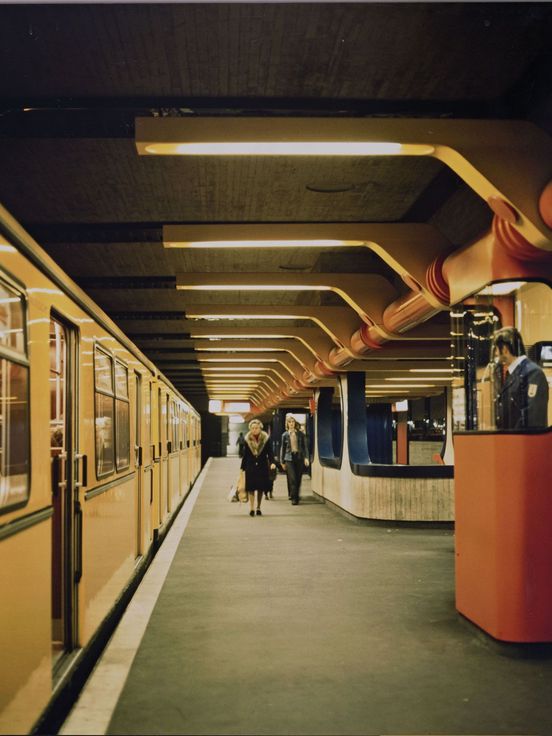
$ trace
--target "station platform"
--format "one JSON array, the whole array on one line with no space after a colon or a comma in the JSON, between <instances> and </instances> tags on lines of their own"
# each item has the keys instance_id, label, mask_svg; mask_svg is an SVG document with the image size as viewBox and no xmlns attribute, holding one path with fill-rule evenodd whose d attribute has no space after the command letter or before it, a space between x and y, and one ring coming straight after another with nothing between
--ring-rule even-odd
<instances>
[{"instance_id":1,"label":"station platform","mask_svg":"<svg viewBox=\"0 0 552 736\"><path fill-rule=\"evenodd\" d=\"M240 463L237 458L210 459L197 481L60 734L466 734L552 734L551 690L552 660L504 657L454 610L454 539L452 530L358 524L316 499L305 477L300 506L290 506L283 475L276 480L273 500L263 500L263 516L250 518L248 505L228 502L227 495Z\"/></svg>"}]
</instances>

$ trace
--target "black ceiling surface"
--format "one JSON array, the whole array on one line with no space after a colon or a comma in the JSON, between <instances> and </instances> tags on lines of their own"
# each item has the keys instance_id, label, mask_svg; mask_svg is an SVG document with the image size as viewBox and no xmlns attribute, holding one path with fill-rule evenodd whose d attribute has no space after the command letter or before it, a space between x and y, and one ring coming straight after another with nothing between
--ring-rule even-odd
<instances>
[{"instance_id":1,"label":"black ceiling surface","mask_svg":"<svg viewBox=\"0 0 552 736\"><path fill-rule=\"evenodd\" d=\"M342 303L336 295L178 292L174 285L178 272L239 271L348 271L385 274L400 291L402 283L378 257L362 248L339 253L331 250L243 252L164 250L160 231L164 223L430 222L455 246L461 246L490 225L491 211L459 178L436 160L410 157L336 158L230 158L138 157L134 144L134 116L243 115L267 116L490 117L531 120L552 134L552 6L547 3L496 3L272 3L0 5L0 200L58 262L125 329L137 325L141 340L160 332L174 333L179 314L195 303L291 304ZM166 321L142 319L153 303L157 312L166 312ZM191 400L203 409L206 395L199 392Z\"/></svg>"}]
</instances>

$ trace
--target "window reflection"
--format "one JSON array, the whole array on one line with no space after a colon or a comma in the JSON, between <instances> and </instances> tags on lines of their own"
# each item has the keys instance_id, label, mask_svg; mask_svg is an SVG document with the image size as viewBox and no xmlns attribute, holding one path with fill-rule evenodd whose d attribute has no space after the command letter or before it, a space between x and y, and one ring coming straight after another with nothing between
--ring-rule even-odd
<instances>
[{"instance_id":1,"label":"window reflection","mask_svg":"<svg viewBox=\"0 0 552 736\"><path fill-rule=\"evenodd\" d=\"M50 352L50 441L52 454L60 454L65 447L65 407L66 397L65 393L66 375L66 341L63 326L53 318L50 322L49 348Z\"/></svg>"},{"instance_id":2,"label":"window reflection","mask_svg":"<svg viewBox=\"0 0 552 736\"><path fill-rule=\"evenodd\" d=\"M96 348L94 357L95 365L95 384L96 388L95 401L96 458L96 465L97 477L101 477L114 471L114 446L113 442L114 426L113 364L112 358L101 350Z\"/></svg>"},{"instance_id":3,"label":"window reflection","mask_svg":"<svg viewBox=\"0 0 552 736\"><path fill-rule=\"evenodd\" d=\"M0 280L0 509L4 511L16 505L25 503L29 495L29 414L28 395L29 369L27 364L24 326L25 314L23 297L16 290L4 282Z\"/></svg>"},{"instance_id":4,"label":"window reflection","mask_svg":"<svg viewBox=\"0 0 552 736\"><path fill-rule=\"evenodd\" d=\"M3 282L0 282L0 346L8 348L22 354L25 352L23 323L24 317L22 299L16 292Z\"/></svg>"},{"instance_id":5,"label":"window reflection","mask_svg":"<svg viewBox=\"0 0 552 736\"><path fill-rule=\"evenodd\" d=\"M29 427L28 404L28 367L1 358L0 363L0 508L8 507L27 500L29 488Z\"/></svg>"},{"instance_id":6,"label":"window reflection","mask_svg":"<svg viewBox=\"0 0 552 736\"><path fill-rule=\"evenodd\" d=\"M127 469L130 465L130 418L129 405L128 382L128 371L127 367L115 360L116 418L116 466L117 470Z\"/></svg>"},{"instance_id":7,"label":"window reflection","mask_svg":"<svg viewBox=\"0 0 552 736\"><path fill-rule=\"evenodd\" d=\"M116 425L117 429L116 436L116 466L118 471L129 467L130 463L130 437L129 428L130 424L129 415L129 403L121 400L117 399L116 404Z\"/></svg>"},{"instance_id":8,"label":"window reflection","mask_svg":"<svg viewBox=\"0 0 552 736\"><path fill-rule=\"evenodd\" d=\"M95 383L96 389L113 393L112 361L111 357L99 350L96 350L95 357Z\"/></svg>"},{"instance_id":9,"label":"window reflection","mask_svg":"<svg viewBox=\"0 0 552 736\"><path fill-rule=\"evenodd\" d=\"M391 459L386 462L395 464L426 465L444 464L442 456L443 455L446 432L446 393L439 394L430 396L411 398L403 402L398 402L392 406L393 412L392 433L393 447Z\"/></svg>"},{"instance_id":10,"label":"window reflection","mask_svg":"<svg viewBox=\"0 0 552 736\"><path fill-rule=\"evenodd\" d=\"M114 468L113 441L113 398L97 392L95 405L96 415L96 444L97 476L100 477L112 472Z\"/></svg>"}]
</instances>

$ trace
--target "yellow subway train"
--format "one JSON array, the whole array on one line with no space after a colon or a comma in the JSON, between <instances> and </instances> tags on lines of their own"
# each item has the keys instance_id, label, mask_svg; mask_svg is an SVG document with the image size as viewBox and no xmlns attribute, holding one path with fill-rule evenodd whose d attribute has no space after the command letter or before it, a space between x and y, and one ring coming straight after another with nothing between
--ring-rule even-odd
<instances>
[{"instance_id":1,"label":"yellow subway train","mask_svg":"<svg viewBox=\"0 0 552 736\"><path fill-rule=\"evenodd\" d=\"M71 678L139 577L201 469L201 426L199 414L84 292L77 287L4 209L0 207L0 567L2 600L0 626L0 733L27 733L33 730Z\"/></svg>"}]
</instances>

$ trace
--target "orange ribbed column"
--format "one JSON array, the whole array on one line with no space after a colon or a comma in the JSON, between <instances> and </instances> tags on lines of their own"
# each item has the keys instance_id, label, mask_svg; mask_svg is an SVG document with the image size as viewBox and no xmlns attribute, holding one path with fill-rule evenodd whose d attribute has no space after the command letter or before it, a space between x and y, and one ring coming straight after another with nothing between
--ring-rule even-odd
<instances>
[{"instance_id":1,"label":"orange ribbed column","mask_svg":"<svg viewBox=\"0 0 552 736\"><path fill-rule=\"evenodd\" d=\"M552 179L544 189L539 199L539 211L544 223L550 228L552 229Z\"/></svg>"},{"instance_id":2,"label":"orange ribbed column","mask_svg":"<svg viewBox=\"0 0 552 736\"><path fill-rule=\"evenodd\" d=\"M548 260L552 257L552 253L535 247L519 233L512 222L495 215L492 222L492 231L496 241L513 259L524 261L541 261Z\"/></svg>"}]
</instances>

